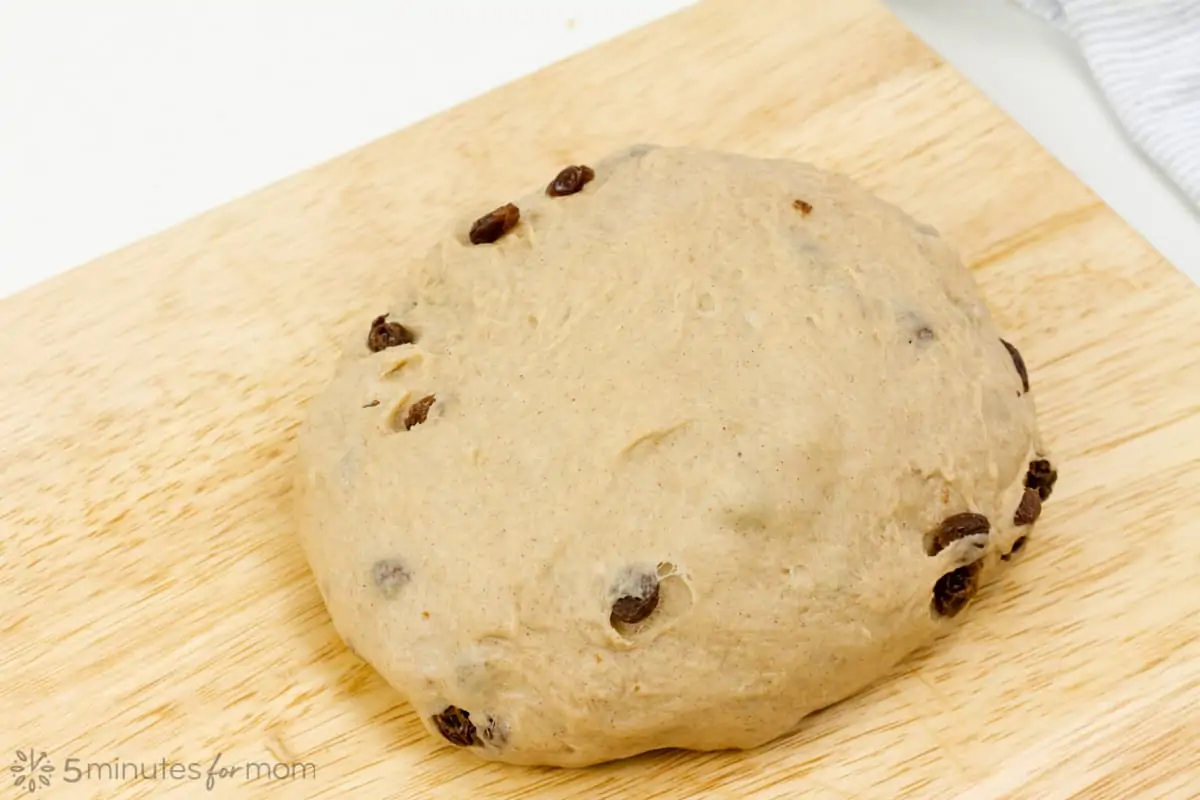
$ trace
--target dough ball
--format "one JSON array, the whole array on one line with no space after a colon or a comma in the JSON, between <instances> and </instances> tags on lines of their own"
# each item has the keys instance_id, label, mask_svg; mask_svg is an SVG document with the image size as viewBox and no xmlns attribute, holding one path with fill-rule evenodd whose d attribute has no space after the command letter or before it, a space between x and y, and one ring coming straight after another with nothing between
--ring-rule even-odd
<instances>
[{"instance_id":1,"label":"dough ball","mask_svg":"<svg viewBox=\"0 0 1200 800\"><path fill-rule=\"evenodd\" d=\"M1042 449L1023 363L995 326L967 270L938 234L840 176L803 164L687 149L640 146L567 170L507 205L469 208L428 256L396 272L394 301L357 331L301 434L297 494L300 537L335 626L345 641L413 704L432 736L486 759L527 764L586 765L668 747L702 750L755 747L795 729L804 717L867 686L962 615L981 581L1023 543L1057 474Z\"/></svg>"}]
</instances>

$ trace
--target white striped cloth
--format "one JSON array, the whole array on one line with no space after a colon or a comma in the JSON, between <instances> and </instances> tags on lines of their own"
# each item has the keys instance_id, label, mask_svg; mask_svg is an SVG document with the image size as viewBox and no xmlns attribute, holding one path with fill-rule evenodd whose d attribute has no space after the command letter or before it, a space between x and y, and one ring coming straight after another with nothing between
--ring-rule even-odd
<instances>
[{"instance_id":1,"label":"white striped cloth","mask_svg":"<svg viewBox=\"0 0 1200 800\"><path fill-rule=\"evenodd\" d=\"M1133 142L1175 182L1192 201L1200 208L1200 0L1016 0L1024 7L1050 20L1076 41L1097 83Z\"/></svg>"}]
</instances>

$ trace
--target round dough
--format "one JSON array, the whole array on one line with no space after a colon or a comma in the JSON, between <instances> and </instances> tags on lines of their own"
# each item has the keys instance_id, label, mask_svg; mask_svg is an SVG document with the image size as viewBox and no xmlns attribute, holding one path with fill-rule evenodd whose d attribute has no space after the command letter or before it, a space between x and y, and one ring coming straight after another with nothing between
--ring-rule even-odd
<instances>
[{"instance_id":1,"label":"round dough","mask_svg":"<svg viewBox=\"0 0 1200 800\"><path fill-rule=\"evenodd\" d=\"M795 729L804 716L864 688L935 636L1028 530L1051 483L1019 357L1007 350L967 270L939 235L844 178L796 163L687 149L637 146L592 165L595 176L577 193L554 197L542 188L517 201L519 221L493 242L471 244L471 225L489 206L470 210L427 257L396 275L396 300L367 343L367 323L352 338L329 389L315 399L301 437L297 494L301 540L336 628L347 644L408 698L431 734L487 759L527 764L585 765L667 747L703 750L754 747Z\"/></svg>"}]
</instances>

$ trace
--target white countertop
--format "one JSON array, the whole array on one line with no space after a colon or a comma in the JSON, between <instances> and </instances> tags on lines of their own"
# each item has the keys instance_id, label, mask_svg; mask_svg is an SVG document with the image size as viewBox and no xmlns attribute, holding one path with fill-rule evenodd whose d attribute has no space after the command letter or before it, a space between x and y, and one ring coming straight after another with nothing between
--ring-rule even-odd
<instances>
[{"instance_id":1,"label":"white countertop","mask_svg":"<svg viewBox=\"0 0 1200 800\"><path fill-rule=\"evenodd\" d=\"M81 0L0 0L0 296L5 296L357 146L689 4L680 0L530 0L387 3L371 0L324 3L263 0L216 4L177 0L125 0L97 5ZM1200 214L1126 142L1069 41L1041 21L1000 0L884 0L911 28L1037 138L1173 263L1200 283Z\"/></svg>"}]
</instances>

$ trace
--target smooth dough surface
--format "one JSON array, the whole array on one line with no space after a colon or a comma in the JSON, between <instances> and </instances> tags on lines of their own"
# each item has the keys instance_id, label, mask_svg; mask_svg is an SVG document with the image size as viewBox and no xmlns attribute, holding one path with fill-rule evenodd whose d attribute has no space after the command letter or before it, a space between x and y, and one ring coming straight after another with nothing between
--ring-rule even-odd
<instances>
[{"instance_id":1,"label":"smooth dough surface","mask_svg":"<svg viewBox=\"0 0 1200 800\"><path fill-rule=\"evenodd\" d=\"M971 610L950 618L932 609L935 583L966 564L985 578L1031 529L1014 521L1031 461L1043 456L1032 399L966 268L938 234L843 178L803 164L687 149L637 146L590 165L596 176L574 195L552 198L541 189L552 176L530 176L536 190L516 199L521 221L494 243L470 245L467 230L490 206L467 208L437 247L398 272L388 320L403 324L416 341L371 352L366 327L350 341L328 390L313 400L300 443L296 506L300 536L333 622L348 645L409 699L431 734L485 758L516 763L579 766L667 747L707 750L757 746L795 729L806 715L860 690ZM934 553L930 542L943 520L970 511L991 523ZM657 585L658 606L640 623L613 621L614 602L644 592ZM404 428L414 402L435 396L424 421Z\"/></svg>"}]
</instances>

